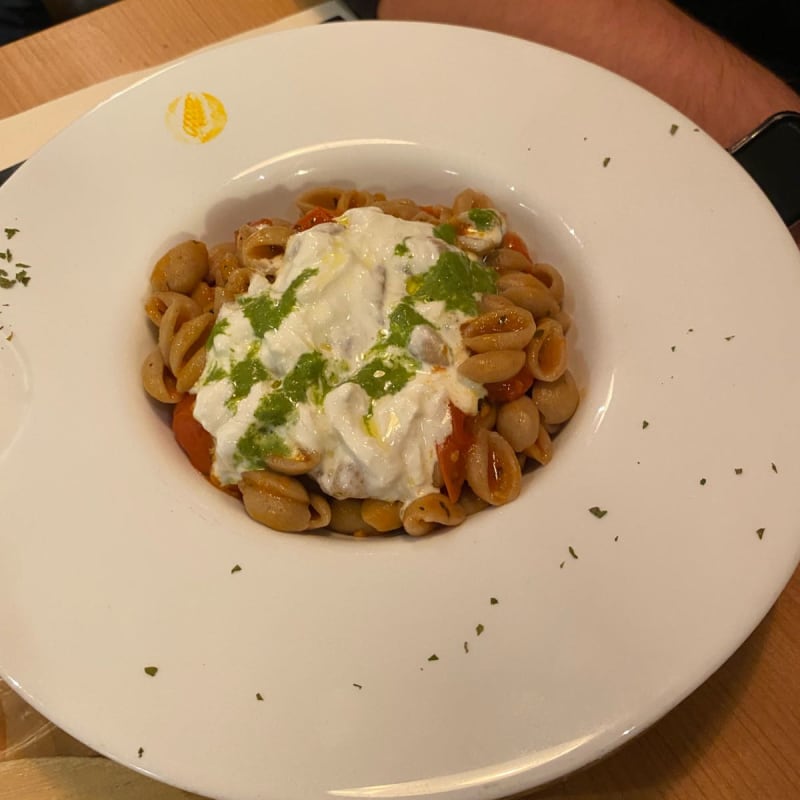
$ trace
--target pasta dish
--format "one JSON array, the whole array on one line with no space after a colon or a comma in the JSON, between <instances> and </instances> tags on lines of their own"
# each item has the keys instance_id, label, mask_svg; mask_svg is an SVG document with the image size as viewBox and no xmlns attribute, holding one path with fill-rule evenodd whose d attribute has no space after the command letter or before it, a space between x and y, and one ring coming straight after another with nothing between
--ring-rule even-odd
<instances>
[{"instance_id":1,"label":"pasta dish","mask_svg":"<svg viewBox=\"0 0 800 800\"><path fill-rule=\"evenodd\" d=\"M168 250L153 267L145 310L157 329L158 342L141 367L144 388L154 399L172 406L173 433L194 466L219 488L241 498L250 517L274 529L284 531L330 530L364 537L399 530L415 536L460 523L471 513L516 499L524 470L552 459L552 438L577 409L579 391L567 366L568 317L562 309L565 282L556 267L538 261L487 196L469 189L460 193L450 206L431 206L362 191L323 186L299 196L297 222L266 218L241 225L231 242L210 246L192 239Z\"/></svg>"}]
</instances>

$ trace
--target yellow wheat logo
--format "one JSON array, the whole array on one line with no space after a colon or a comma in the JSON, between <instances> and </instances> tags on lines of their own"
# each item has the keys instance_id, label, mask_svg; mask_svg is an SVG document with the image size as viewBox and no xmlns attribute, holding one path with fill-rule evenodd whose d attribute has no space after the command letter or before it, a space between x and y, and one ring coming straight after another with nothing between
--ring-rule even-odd
<instances>
[{"instance_id":1,"label":"yellow wheat logo","mask_svg":"<svg viewBox=\"0 0 800 800\"><path fill-rule=\"evenodd\" d=\"M195 143L206 143L221 133L227 122L227 114L223 103L213 95L206 93L196 93L190 92L174 99L167 108L166 119L169 128L179 140Z\"/></svg>"}]
</instances>

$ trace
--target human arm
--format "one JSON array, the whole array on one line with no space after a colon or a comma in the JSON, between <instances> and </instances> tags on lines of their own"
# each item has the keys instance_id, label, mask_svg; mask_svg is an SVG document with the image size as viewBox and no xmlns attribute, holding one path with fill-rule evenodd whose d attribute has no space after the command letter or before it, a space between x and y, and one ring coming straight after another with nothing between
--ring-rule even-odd
<instances>
[{"instance_id":1,"label":"human arm","mask_svg":"<svg viewBox=\"0 0 800 800\"><path fill-rule=\"evenodd\" d=\"M495 0L468 4L462 0L381 0L377 15L384 19L413 19L465 25L515 35L568 52L609 69L637 83L685 113L725 147L729 147L778 110L800 110L800 97L774 74L666 0Z\"/></svg>"}]
</instances>

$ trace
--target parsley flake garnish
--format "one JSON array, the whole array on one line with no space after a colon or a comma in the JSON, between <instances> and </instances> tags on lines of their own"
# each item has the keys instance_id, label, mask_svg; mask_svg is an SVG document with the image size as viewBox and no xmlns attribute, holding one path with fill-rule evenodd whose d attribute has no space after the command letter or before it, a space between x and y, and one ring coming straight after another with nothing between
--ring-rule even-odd
<instances>
[{"instance_id":1,"label":"parsley flake garnish","mask_svg":"<svg viewBox=\"0 0 800 800\"><path fill-rule=\"evenodd\" d=\"M702 486L706 485L707 481L706 478L701 478L699 482L700 485Z\"/></svg>"},{"instance_id":2,"label":"parsley flake garnish","mask_svg":"<svg viewBox=\"0 0 800 800\"><path fill-rule=\"evenodd\" d=\"M485 631L484 625L479 623L476 627L476 635L479 636Z\"/></svg>"},{"instance_id":3,"label":"parsley flake garnish","mask_svg":"<svg viewBox=\"0 0 800 800\"><path fill-rule=\"evenodd\" d=\"M673 345L671 347L671 352L675 352L676 351L676 347L677 346Z\"/></svg>"},{"instance_id":4,"label":"parsley flake garnish","mask_svg":"<svg viewBox=\"0 0 800 800\"><path fill-rule=\"evenodd\" d=\"M599 519L603 518L607 513L607 509L602 509L597 506L594 506L588 509L590 513L594 516Z\"/></svg>"},{"instance_id":5,"label":"parsley flake garnish","mask_svg":"<svg viewBox=\"0 0 800 800\"><path fill-rule=\"evenodd\" d=\"M578 556L572 546L569 546L568 549L569 552L572 557L577 560Z\"/></svg>"},{"instance_id":6,"label":"parsley flake garnish","mask_svg":"<svg viewBox=\"0 0 800 800\"><path fill-rule=\"evenodd\" d=\"M430 656L429 656L427 660L430 662L437 661L439 660L439 657L435 653Z\"/></svg>"},{"instance_id":7,"label":"parsley flake garnish","mask_svg":"<svg viewBox=\"0 0 800 800\"><path fill-rule=\"evenodd\" d=\"M259 692L257 692L255 696L256 696L257 701L263 701L264 699L261 693Z\"/></svg>"},{"instance_id":8,"label":"parsley flake garnish","mask_svg":"<svg viewBox=\"0 0 800 800\"><path fill-rule=\"evenodd\" d=\"M743 469L741 468L735 468L734 471L736 475L740 475L743 473Z\"/></svg>"},{"instance_id":9,"label":"parsley flake garnish","mask_svg":"<svg viewBox=\"0 0 800 800\"><path fill-rule=\"evenodd\" d=\"M771 468L773 472L777 474L778 472L778 470L774 462L771 463Z\"/></svg>"},{"instance_id":10,"label":"parsley flake garnish","mask_svg":"<svg viewBox=\"0 0 800 800\"><path fill-rule=\"evenodd\" d=\"M648 420L643 420L642 423L642 429L646 429L649 425L650 424Z\"/></svg>"},{"instance_id":11,"label":"parsley flake garnish","mask_svg":"<svg viewBox=\"0 0 800 800\"><path fill-rule=\"evenodd\" d=\"M760 541L763 537L765 532L765 527L764 529L763 527L756 530L756 533Z\"/></svg>"},{"instance_id":12,"label":"parsley flake garnish","mask_svg":"<svg viewBox=\"0 0 800 800\"><path fill-rule=\"evenodd\" d=\"M565 565L565 563L566 562L562 561L559 566L560 569L563 569Z\"/></svg>"},{"instance_id":13,"label":"parsley flake garnish","mask_svg":"<svg viewBox=\"0 0 800 800\"><path fill-rule=\"evenodd\" d=\"M670 128L670 135L674 136L679 129L679 126L676 124L672 124Z\"/></svg>"},{"instance_id":14,"label":"parsley flake garnish","mask_svg":"<svg viewBox=\"0 0 800 800\"><path fill-rule=\"evenodd\" d=\"M360 690L364 687L362 685L357 683L353 683L352 686Z\"/></svg>"},{"instance_id":15,"label":"parsley flake garnish","mask_svg":"<svg viewBox=\"0 0 800 800\"><path fill-rule=\"evenodd\" d=\"M397 244L394 249L394 255L399 256L406 256L410 254L410 250L406 244L406 239L403 239L403 241Z\"/></svg>"},{"instance_id":16,"label":"parsley flake garnish","mask_svg":"<svg viewBox=\"0 0 800 800\"><path fill-rule=\"evenodd\" d=\"M231 574L234 574L238 572L242 571L242 567L238 564L235 564L231 570Z\"/></svg>"},{"instance_id":17,"label":"parsley flake garnish","mask_svg":"<svg viewBox=\"0 0 800 800\"><path fill-rule=\"evenodd\" d=\"M617 542L619 540L619 536L617 534L614 538L614 542Z\"/></svg>"},{"instance_id":18,"label":"parsley flake garnish","mask_svg":"<svg viewBox=\"0 0 800 800\"><path fill-rule=\"evenodd\" d=\"M463 644L464 650L464 651L467 655L469 652L469 648L467 640L466 642L465 640Z\"/></svg>"},{"instance_id":19,"label":"parsley flake garnish","mask_svg":"<svg viewBox=\"0 0 800 800\"><path fill-rule=\"evenodd\" d=\"M142 757L144 753L144 749L143 747L139 747L137 752L138 756L138 758L142 758Z\"/></svg>"},{"instance_id":20,"label":"parsley flake garnish","mask_svg":"<svg viewBox=\"0 0 800 800\"><path fill-rule=\"evenodd\" d=\"M490 605L497 605L499 602L497 598L495 597L491 597L490 600Z\"/></svg>"},{"instance_id":21,"label":"parsley flake garnish","mask_svg":"<svg viewBox=\"0 0 800 800\"><path fill-rule=\"evenodd\" d=\"M5 227L4 230L5 235L8 240L12 239L19 232L19 228L15 228Z\"/></svg>"},{"instance_id":22,"label":"parsley flake garnish","mask_svg":"<svg viewBox=\"0 0 800 800\"><path fill-rule=\"evenodd\" d=\"M154 666L148 666L144 668L144 671L148 676L153 677L158 673L158 667Z\"/></svg>"},{"instance_id":23,"label":"parsley flake garnish","mask_svg":"<svg viewBox=\"0 0 800 800\"><path fill-rule=\"evenodd\" d=\"M724 337L725 339L725 341L730 341L735 338L735 335L731 335Z\"/></svg>"},{"instance_id":24,"label":"parsley flake garnish","mask_svg":"<svg viewBox=\"0 0 800 800\"><path fill-rule=\"evenodd\" d=\"M609 164L611 160L611 158L609 157L605 157L602 163L603 167L606 168Z\"/></svg>"}]
</instances>

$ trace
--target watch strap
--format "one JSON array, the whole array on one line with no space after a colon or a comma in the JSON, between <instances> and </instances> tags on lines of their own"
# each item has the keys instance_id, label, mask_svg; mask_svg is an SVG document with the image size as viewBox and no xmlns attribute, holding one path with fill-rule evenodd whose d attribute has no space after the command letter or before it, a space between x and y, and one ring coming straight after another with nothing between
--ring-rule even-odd
<instances>
[{"instance_id":1,"label":"watch strap","mask_svg":"<svg viewBox=\"0 0 800 800\"><path fill-rule=\"evenodd\" d=\"M774 206L787 226L791 226L800 221L800 112L784 111L771 116L755 130L731 147L729 151L760 187Z\"/></svg>"}]
</instances>

